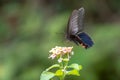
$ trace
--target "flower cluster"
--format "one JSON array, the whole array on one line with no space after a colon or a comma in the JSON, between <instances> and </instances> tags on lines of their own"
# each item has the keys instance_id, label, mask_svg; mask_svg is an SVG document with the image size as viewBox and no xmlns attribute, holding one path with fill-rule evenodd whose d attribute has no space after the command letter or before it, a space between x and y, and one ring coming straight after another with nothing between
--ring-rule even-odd
<instances>
[{"instance_id":1,"label":"flower cluster","mask_svg":"<svg viewBox=\"0 0 120 80\"><path fill-rule=\"evenodd\" d=\"M55 46L57 47L53 48L48 52L53 53L48 57L54 59L56 57L60 55L70 54L74 52L72 52L73 47L65 47Z\"/></svg>"}]
</instances>

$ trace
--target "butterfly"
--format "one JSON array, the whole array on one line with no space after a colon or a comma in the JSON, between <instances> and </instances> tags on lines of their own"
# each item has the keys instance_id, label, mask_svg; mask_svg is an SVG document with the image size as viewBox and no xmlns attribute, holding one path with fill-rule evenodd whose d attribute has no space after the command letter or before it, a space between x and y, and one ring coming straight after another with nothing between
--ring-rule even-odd
<instances>
[{"instance_id":1,"label":"butterfly","mask_svg":"<svg viewBox=\"0 0 120 80\"><path fill-rule=\"evenodd\" d=\"M84 8L82 6L81 8L77 10L73 10L73 11L68 21L67 29L67 33L66 36L68 40L72 41L78 45L80 45L86 49L92 47L94 43L93 42L89 35L87 33L83 32L83 20L85 12Z\"/></svg>"}]
</instances>

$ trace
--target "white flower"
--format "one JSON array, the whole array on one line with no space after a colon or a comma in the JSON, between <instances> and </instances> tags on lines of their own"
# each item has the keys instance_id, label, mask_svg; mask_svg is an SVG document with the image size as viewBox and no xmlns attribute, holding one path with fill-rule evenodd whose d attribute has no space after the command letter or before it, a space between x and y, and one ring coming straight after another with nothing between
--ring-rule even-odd
<instances>
[{"instance_id":1,"label":"white flower","mask_svg":"<svg viewBox=\"0 0 120 80\"><path fill-rule=\"evenodd\" d=\"M61 63L63 58L59 58L58 61L60 63Z\"/></svg>"},{"instance_id":2,"label":"white flower","mask_svg":"<svg viewBox=\"0 0 120 80\"><path fill-rule=\"evenodd\" d=\"M51 49L51 50L48 52L53 53L48 57L53 59L58 56L67 54L71 54L73 47L64 47L56 46L56 47Z\"/></svg>"}]
</instances>

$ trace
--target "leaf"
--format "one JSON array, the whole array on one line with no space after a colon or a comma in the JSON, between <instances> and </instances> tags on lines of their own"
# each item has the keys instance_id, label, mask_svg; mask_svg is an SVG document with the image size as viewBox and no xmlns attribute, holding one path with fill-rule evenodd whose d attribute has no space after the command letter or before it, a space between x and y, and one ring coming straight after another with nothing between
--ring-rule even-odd
<instances>
[{"instance_id":1,"label":"leaf","mask_svg":"<svg viewBox=\"0 0 120 80\"><path fill-rule=\"evenodd\" d=\"M42 72L42 73L40 77L40 80L49 80L55 76L55 74L51 72L47 72L46 71Z\"/></svg>"},{"instance_id":2,"label":"leaf","mask_svg":"<svg viewBox=\"0 0 120 80\"><path fill-rule=\"evenodd\" d=\"M63 75L63 71L61 70L57 70L55 74L57 76L62 76Z\"/></svg>"},{"instance_id":3,"label":"leaf","mask_svg":"<svg viewBox=\"0 0 120 80\"><path fill-rule=\"evenodd\" d=\"M74 69L75 70L68 71L67 75L73 75L80 76L80 75L78 70Z\"/></svg>"},{"instance_id":4,"label":"leaf","mask_svg":"<svg viewBox=\"0 0 120 80\"><path fill-rule=\"evenodd\" d=\"M45 70L48 71L51 69L59 67L58 68L61 66L59 64L55 64L50 67Z\"/></svg>"},{"instance_id":5,"label":"leaf","mask_svg":"<svg viewBox=\"0 0 120 80\"><path fill-rule=\"evenodd\" d=\"M68 62L70 60L67 58L65 58L62 60Z\"/></svg>"},{"instance_id":6,"label":"leaf","mask_svg":"<svg viewBox=\"0 0 120 80\"><path fill-rule=\"evenodd\" d=\"M73 65L72 63L69 67L68 65L68 68L72 68L77 70L81 70L82 68L82 66L75 63Z\"/></svg>"},{"instance_id":7,"label":"leaf","mask_svg":"<svg viewBox=\"0 0 120 80\"><path fill-rule=\"evenodd\" d=\"M79 65L79 70L82 70L82 65Z\"/></svg>"}]
</instances>

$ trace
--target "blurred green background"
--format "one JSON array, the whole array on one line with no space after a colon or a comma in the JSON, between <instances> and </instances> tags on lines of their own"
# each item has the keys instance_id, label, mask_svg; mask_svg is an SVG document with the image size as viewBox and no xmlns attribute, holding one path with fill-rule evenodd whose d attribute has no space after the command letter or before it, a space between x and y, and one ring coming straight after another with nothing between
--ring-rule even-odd
<instances>
[{"instance_id":1,"label":"blurred green background","mask_svg":"<svg viewBox=\"0 0 120 80\"><path fill-rule=\"evenodd\" d=\"M49 51L52 48L56 46L74 46L74 55L71 59L70 63L78 63L84 66L81 72L81 77L71 76L66 77L66 80L120 80L120 48L119 50L120 44L120 0L0 0L0 80L39 80L39 79L41 72L56 62L48 59ZM86 11L85 16L85 30L92 38L95 44L92 48L86 50L81 47L82 46L77 46L73 43L72 42L68 42L65 38L65 31L69 16L74 9L79 9L80 7L84 7Z\"/></svg>"}]
</instances>

